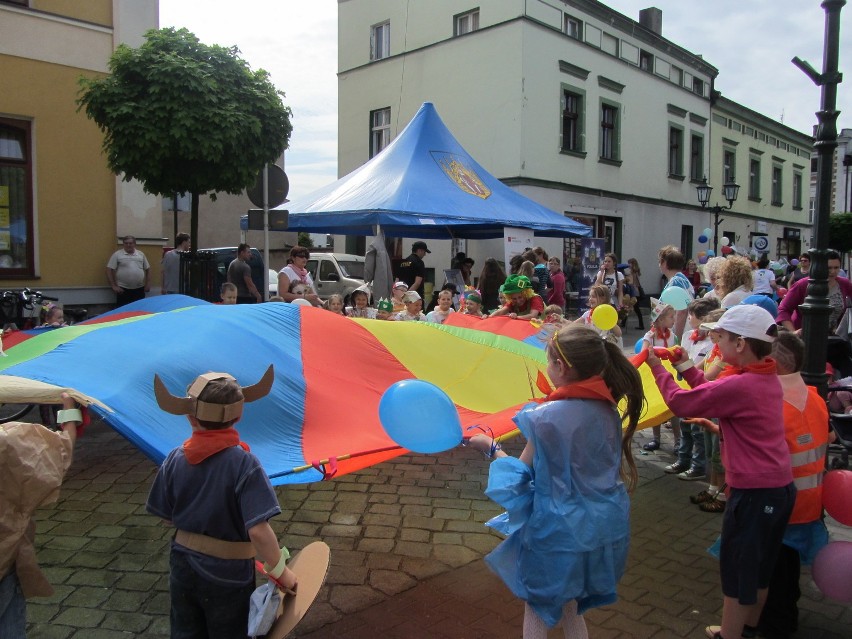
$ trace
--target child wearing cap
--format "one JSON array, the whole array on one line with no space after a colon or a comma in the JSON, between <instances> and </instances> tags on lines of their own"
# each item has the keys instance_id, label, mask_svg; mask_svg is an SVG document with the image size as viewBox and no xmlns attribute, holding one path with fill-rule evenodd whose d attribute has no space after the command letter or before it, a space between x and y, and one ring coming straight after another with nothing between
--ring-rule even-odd
<instances>
[{"instance_id":1,"label":"child wearing cap","mask_svg":"<svg viewBox=\"0 0 852 639\"><path fill-rule=\"evenodd\" d=\"M463 314L469 315L480 318L484 317L485 315L482 311L482 296L478 290L466 290L463 296L464 302Z\"/></svg>"},{"instance_id":2,"label":"child wearing cap","mask_svg":"<svg viewBox=\"0 0 852 639\"><path fill-rule=\"evenodd\" d=\"M154 380L155 395L160 408L173 414L186 415L192 428L192 436L167 456L155 477L146 505L147 511L178 529L171 545L170 564L171 636L246 637L251 596L255 586L254 556L264 562L264 570L282 589L293 590L297 576L284 565L289 553L281 547L268 520L281 513L277 497L264 470L233 427L241 419L244 403L262 398L271 388L275 374L271 365L257 384L242 388L228 373L209 373L199 376L190 386L186 397L173 397L157 375Z\"/></svg>"},{"instance_id":3,"label":"child wearing cap","mask_svg":"<svg viewBox=\"0 0 852 639\"><path fill-rule=\"evenodd\" d=\"M706 478L705 433L701 426L696 424L681 424L680 446L677 450L677 461L664 469L666 473L676 474L679 479L688 480L696 480ZM700 328L701 323L706 320L708 313L720 308L719 300L701 298L690 302L687 308L688 322L691 332L685 336L683 346L688 356L696 366L700 366L713 346L708 331Z\"/></svg>"},{"instance_id":4,"label":"child wearing cap","mask_svg":"<svg viewBox=\"0 0 852 639\"><path fill-rule=\"evenodd\" d=\"M376 315L376 310L369 306L369 297L366 291L361 289L357 289L351 293L350 299L352 306L346 308L345 312L346 316L354 318L360 318L375 319Z\"/></svg>"},{"instance_id":5,"label":"child wearing cap","mask_svg":"<svg viewBox=\"0 0 852 639\"><path fill-rule=\"evenodd\" d=\"M724 601L721 627L709 626L705 633L712 639L740 638L744 630L751 636L751 627L756 626L767 595L767 589L795 498L790 452L786 443L783 424L783 395L774 360L769 357L778 329L771 315L759 306L746 305L730 308L715 325L703 325L718 334L718 345L723 360L730 365L712 382L707 382L685 353L672 362L692 388L682 389L652 352L647 360L664 400L673 412L680 415L705 415L718 418L719 426L701 419L702 426L720 432L722 456L730 492L722 526L720 568Z\"/></svg>"},{"instance_id":6,"label":"child wearing cap","mask_svg":"<svg viewBox=\"0 0 852 639\"><path fill-rule=\"evenodd\" d=\"M650 330L642 337L642 352L656 347L669 348L678 344L678 340L672 330L676 321L676 315L673 307L651 297ZM648 452L660 449L661 431L661 426L652 426L653 439L642 446ZM680 420L677 416L670 420L675 441L674 450L678 450L680 442Z\"/></svg>"},{"instance_id":7,"label":"child wearing cap","mask_svg":"<svg viewBox=\"0 0 852 639\"><path fill-rule=\"evenodd\" d=\"M405 305L405 310L393 315L393 319L399 321L425 321L426 317L422 312L422 299L417 291L410 290L404 294L402 300Z\"/></svg>"},{"instance_id":8,"label":"child wearing cap","mask_svg":"<svg viewBox=\"0 0 852 639\"><path fill-rule=\"evenodd\" d=\"M376 319L383 320L393 320L393 303L389 300L385 298L380 298L376 310Z\"/></svg>"},{"instance_id":9,"label":"child wearing cap","mask_svg":"<svg viewBox=\"0 0 852 639\"><path fill-rule=\"evenodd\" d=\"M392 291L392 295L393 313L398 313L405 310L405 304L402 299L404 294L408 291L409 287L404 281L398 281L393 284Z\"/></svg>"},{"instance_id":10,"label":"child wearing cap","mask_svg":"<svg viewBox=\"0 0 852 639\"><path fill-rule=\"evenodd\" d=\"M522 275L510 275L503 284L502 293L509 300L501 308L492 313L492 317L504 315L514 319L535 319L541 314L545 306L541 297L534 292L530 279Z\"/></svg>"}]
</instances>

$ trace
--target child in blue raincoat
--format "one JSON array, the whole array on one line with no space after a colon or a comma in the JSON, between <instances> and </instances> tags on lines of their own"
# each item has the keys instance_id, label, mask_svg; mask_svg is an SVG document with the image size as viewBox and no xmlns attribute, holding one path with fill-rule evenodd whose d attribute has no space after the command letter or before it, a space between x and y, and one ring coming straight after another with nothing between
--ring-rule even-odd
<instances>
[{"instance_id":1,"label":"child in blue raincoat","mask_svg":"<svg viewBox=\"0 0 852 639\"><path fill-rule=\"evenodd\" d=\"M644 397L639 373L617 347L586 327L570 325L557 330L547 344L548 375L557 388L541 403L529 404L514 419L528 441L519 458L509 457L486 435L475 435L469 444L493 457L486 494L509 511L490 524L509 537L485 558L487 563L525 604L524 639L547 638L547 628L562 623L566 636L587 636L582 615L586 609L616 602L616 586L624 571L629 547L629 490L636 484L636 471L631 452L631 439L643 407ZM626 397L626 414L620 414L616 404Z\"/></svg>"}]
</instances>

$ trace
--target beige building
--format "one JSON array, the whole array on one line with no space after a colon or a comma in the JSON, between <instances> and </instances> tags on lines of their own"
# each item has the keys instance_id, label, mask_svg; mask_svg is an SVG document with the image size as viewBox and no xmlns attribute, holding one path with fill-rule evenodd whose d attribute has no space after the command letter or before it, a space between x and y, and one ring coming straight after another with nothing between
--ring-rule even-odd
<instances>
[{"instance_id":1,"label":"beige building","mask_svg":"<svg viewBox=\"0 0 852 639\"><path fill-rule=\"evenodd\" d=\"M723 184L731 180L740 185L739 194L730 211L724 211L719 217L719 240L724 237L739 248L769 253L771 260L782 257L793 258L810 248L812 217L809 213L810 158L814 139L718 94L713 101L711 124L711 164L707 175L708 183L714 188L709 205L728 206L721 189Z\"/></svg>"},{"instance_id":2,"label":"beige building","mask_svg":"<svg viewBox=\"0 0 852 639\"><path fill-rule=\"evenodd\" d=\"M0 75L3 79L3 90L0 94L0 287L32 287L60 298L64 304L101 304L115 300L106 282L104 269L109 255L120 247L119 235L134 234L152 263L159 265L162 242L160 200L143 192L139 184L123 182L108 170L101 148L103 135L84 113L77 113L78 78L108 73L108 59L120 42L138 47L146 30L157 27L158 5L157 0L5 0L0 3Z\"/></svg>"},{"instance_id":3,"label":"beige building","mask_svg":"<svg viewBox=\"0 0 852 639\"><path fill-rule=\"evenodd\" d=\"M709 216L698 207L695 189L710 163L710 99L717 70L706 61L663 37L661 11L646 9L638 22L595 0L496 0L474 7L456 0L412 0L406 4L387 0L339 0L339 175L345 175L380 151L400 131L424 101L431 101L451 131L479 163L504 182L542 204L590 225L623 260L634 256L653 270L658 247L671 242L692 253ZM477 259L503 255L498 241L471 243L467 252ZM426 265L438 269L448 267L450 250L434 251ZM560 240L540 241L552 255L564 252ZM571 240L563 248L567 257L575 250ZM655 278L649 276L646 288L653 293Z\"/></svg>"}]
</instances>

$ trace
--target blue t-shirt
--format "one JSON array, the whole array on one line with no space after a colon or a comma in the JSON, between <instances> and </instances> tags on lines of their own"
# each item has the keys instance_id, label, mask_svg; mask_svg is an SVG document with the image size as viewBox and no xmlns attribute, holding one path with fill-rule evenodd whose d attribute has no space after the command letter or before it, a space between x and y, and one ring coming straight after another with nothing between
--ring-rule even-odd
<instances>
[{"instance_id":1,"label":"blue t-shirt","mask_svg":"<svg viewBox=\"0 0 852 639\"><path fill-rule=\"evenodd\" d=\"M151 514L172 522L177 529L203 534L226 541L249 541L248 529L281 513L277 497L265 472L255 456L237 445L221 451L195 465L187 461L182 448L175 449L165 459L156 476L145 507ZM230 588L254 582L253 560L224 560L190 550L172 541L172 551L186 553L193 569L214 583Z\"/></svg>"}]
</instances>

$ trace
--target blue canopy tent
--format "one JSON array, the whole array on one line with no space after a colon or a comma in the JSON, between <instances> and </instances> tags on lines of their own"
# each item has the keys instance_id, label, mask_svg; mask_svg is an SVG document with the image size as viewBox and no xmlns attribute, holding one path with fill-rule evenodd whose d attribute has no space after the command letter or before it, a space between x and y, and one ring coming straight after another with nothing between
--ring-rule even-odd
<instances>
[{"instance_id":1,"label":"blue canopy tent","mask_svg":"<svg viewBox=\"0 0 852 639\"><path fill-rule=\"evenodd\" d=\"M578 237L592 235L592 229L543 206L508 187L487 172L469 155L448 130L431 103L426 102L392 143L374 158L343 178L306 196L281 207L290 210L288 230L345 235L376 235L379 228L385 236L431 239L487 239L503 237L505 227L531 228L538 237ZM247 229L247 216L243 216L240 228Z\"/></svg>"}]
</instances>

